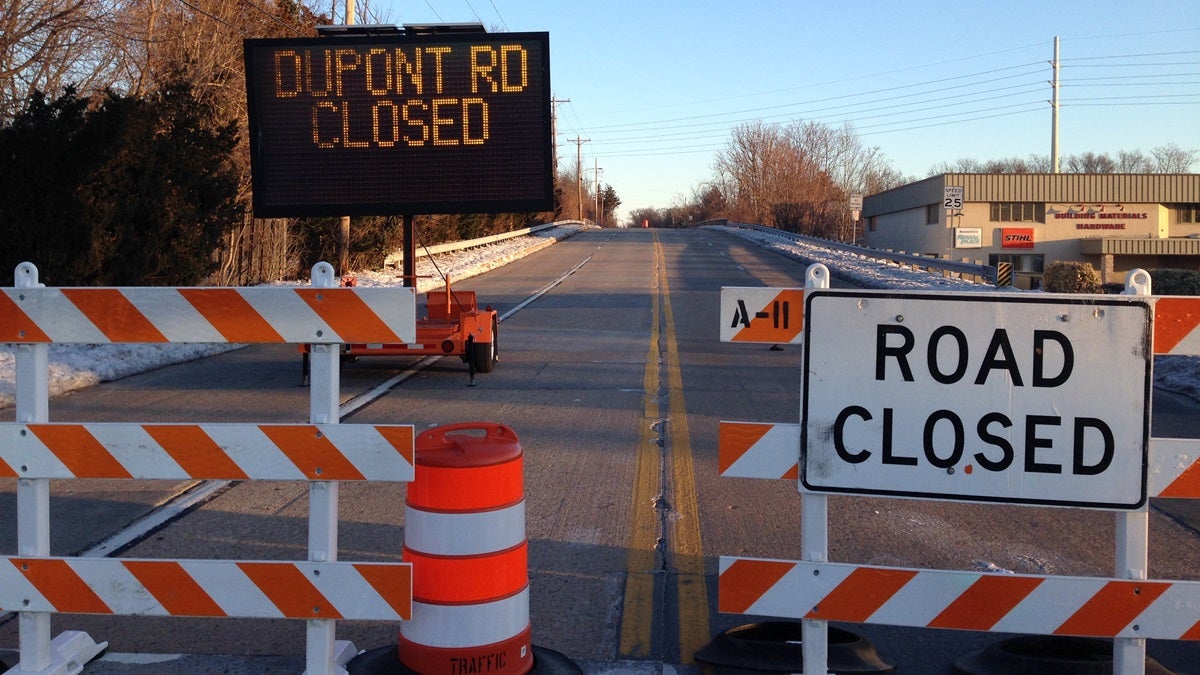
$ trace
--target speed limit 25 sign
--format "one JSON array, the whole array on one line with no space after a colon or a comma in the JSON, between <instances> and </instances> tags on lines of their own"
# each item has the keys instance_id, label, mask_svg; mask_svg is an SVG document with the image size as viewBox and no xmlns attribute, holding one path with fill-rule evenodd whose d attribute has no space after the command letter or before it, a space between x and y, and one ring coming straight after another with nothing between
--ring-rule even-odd
<instances>
[{"instance_id":1,"label":"speed limit 25 sign","mask_svg":"<svg viewBox=\"0 0 1200 675\"><path fill-rule=\"evenodd\" d=\"M964 186L944 186L944 208L950 211L961 211L963 207L964 197Z\"/></svg>"},{"instance_id":2,"label":"speed limit 25 sign","mask_svg":"<svg viewBox=\"0 0 1200 675\"><path fill-rule=\"evenodd\" d=\"M896 293L826 290L806 294L801 481L811 491L1135 510L1145 504L1151 375L1150 306L1144 299L1061 296L1030 298L993 294Z\"/></svg>"}]
</instances>

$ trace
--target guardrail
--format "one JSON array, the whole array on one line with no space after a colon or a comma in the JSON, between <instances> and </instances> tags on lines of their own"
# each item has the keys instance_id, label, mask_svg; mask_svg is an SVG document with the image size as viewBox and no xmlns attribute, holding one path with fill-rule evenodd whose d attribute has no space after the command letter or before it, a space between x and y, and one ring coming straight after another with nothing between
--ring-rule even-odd
<instances>
[{"instance_id":1,"label":"guardrail","mask_svg":"<svg viewBox=\"0 0 1200 675\"><path fill-rule=\"evenodd\" d=\"M586 225L590 221L574 220L563 220L504 233L464 241L450 242L422 248L416 252L416 258L425 257L453 251L470 249L495 243L509 239L536 233L546 230L566 225ZM384 266L393 266L402 259L402 253L398 251L386 257Z\"/></svg>"},{"instance_id":2,"label":"guardrail","mask_svg":"<svg viewBox=\"0 0 1200 675\"><path fill-rule=\"evenodd\" d=\"M940 272L944 275L949 273L961 275L965 279L995 285L997 280L997 269L992 266L904 253L899 253L855 245L802 235L764 226L720 220L707 222L701 224L720 224L730 227L754 230L808 244L886 261L917 270L925 270L933 273Z\"/></svg>"}]
</instances>

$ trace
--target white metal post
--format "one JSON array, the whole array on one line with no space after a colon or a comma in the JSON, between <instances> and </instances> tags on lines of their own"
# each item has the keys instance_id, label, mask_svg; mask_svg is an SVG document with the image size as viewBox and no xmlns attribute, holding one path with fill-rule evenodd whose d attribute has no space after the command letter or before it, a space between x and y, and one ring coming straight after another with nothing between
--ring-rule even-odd
<instances>
[{"instance_id":1,"label":"white metal post","mask_svg":"<svg viewBox=\"0 0 1200 675\"><path fill-rule=\"evenodd\" d=\"M1148 579L1148 517L1149 507L1148 503L1137 511L1117 512L1116 520L1115 579ZM1116 638L1113 647L1113 675L1145 675L1146 640L1142 638ZM1127 276L1124 295L1147 296L1151 294L1151 279L1149 273L1140 269L1134 269Z\"/></svg>"},{"instance_id":2,"label":"white metal post","mask_svg":"<svg viewBox=\"0 0 1200 675\"><path fill-rule=\"evenodd\" d=\"M19 617L19 663L7 672L12 675L36 674L43 675L73 675L82 671L83 666L106 648L108 643L97 644L86 632L68 631L52 639L51 612L20 612ZM49 376L48 359L49 345L45 343L17 345L15 358L15 405L16 421L27 424L48 422ZM20 478L17 487L18 552L20 556L41 557L50 556L49 478ZM35 265L25 262L16 266L14 285L16 289L41 287Z\"/></svg>"},{"instance_id":3,"label":"white metal post","mask_svg":"<svg viewBox=\"0 0 1200 675\"><path fill-rule=\"evenodd\" d=\"M18 344L15 356L15 401L16 421L23 423L43 423L48 421L48 358L49 344ZM40 478L18 480L17 492L18 532L18 551L21 556L42 557L50 555L49 532L49 479ZM41 672L52 666L51 641L51 614L44 612L21 612L19 616L20 646L20 669L24 672ZM14 288L34 288L39 286L37 268L29 263L22 263L16 267Z\"/></svg>"},{"instance_id":4,"label":"white metal post","mask_svg":"<svg viewBox=\"0 0 1200 675\"><path fill-rule=\"evenodd\" d=\"M806 492L798 481L802 501L801 544L803 561L810 562L828 562L827 495ZM804 675L828 675L828 622L824 620L803 620L802 625L802 654ZM813 264L806 271L806 289L829 289L829 271L823 264Z\"/></svg>"},{"instance_id":5,"label":"white metal post","mask_svg":"<svg viewBox=\"0 0 1200 675\"><path fill-rule=\"evenodd\" d=\"M314 424L337 424L339 420L340 370L340 344L312 344L310 351L310 422ZM315 481L310 483L308 537L308 560L315 562L331 562L337 560L338 536L338 483L334 481ZM308 620L306 639L306 675L344 675L347 671L342 667L354 654L353 644L335 645L336 621L327 619ZM321 262L312 268L312 286L320 288L333 288L337 286L337 279L334 269L329 263Z\"/></svg>"}]
</instances>

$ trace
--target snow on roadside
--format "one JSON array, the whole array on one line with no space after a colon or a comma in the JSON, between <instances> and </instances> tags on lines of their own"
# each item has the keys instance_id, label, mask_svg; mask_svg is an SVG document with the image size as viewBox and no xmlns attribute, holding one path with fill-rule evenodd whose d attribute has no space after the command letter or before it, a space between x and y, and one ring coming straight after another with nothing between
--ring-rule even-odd
<instances>
[{"instance_id":1,"label":"snow on roadside","mask_svg":"<svg viewBox=\"0 0 1200 675\"><path fill-rule=\"evenodd\" d=\"M107 381L115 380L168 365L194 360L240 347L236 345L210 344L99 344L93 345L51 344L49 350L49 392L52 397ZM423 292L441 285L439 271L450 275L452 282L475 276L523 257L592 226L564 225L521 237L516 237L479 248L444 253L436 256L436 265L427 257L418 258L416 271L419 276L418 291ZM15 346L0 344L0 408L13 407L15 399ZM389 271L356 273L358 286L402 286L398 271Z\"/></svg>"},{"instance_id":2,"label":"snow on roadside","mask_svg":"<svg viewBox=\"0 0 1200 675\"><path fill-rule=\"evenodd\" d=\"M791 238L749 229L719 226L713 227L750 241L762 247L793 259L807 263L821 263L829 267L832 274L865 288L916 290L945 290L967 292L993 292L998 289L982 284L976 284L935 274L903 268L884 260L846 252L827 249L796 241ZM1154 386L1185 395L1200 402L1200 356L1157 356L1154 363ZM1013 292L1028 292L1009 289Z\"/></svg>"},{"instance_id":3,"label":"snow on roadside","mask_svg":"<svg viewBox=\"0 0 1200 675\"><path fill-rule=\"evenodd\" d=\"M116 345L52 345L50 349L50 395L54 396L172 364L193 360L236 348L228 345L154 344ZM789 257L808 263L822 262L836 275L868 288L947 290L970 292L993 291L991 287L923 272L917 272L863 256L799 243L789 239L749 230L722 227L717 228ZM440 274L448 274L452 281L463 280L501 266L539 250L591 226L565 225L527 236L517 237L479 248L450 252L436 256L436 266L427 256L417 260L418 291L423 292L441 285ZM1155 385L1200 400L1200 357L1156 357L1155 364ZM14 405L15 359L13 345L0 345L0 409ZM364 286L401 286L398 270L356 272L357 284Z\"/></svg>"}]
</instances>

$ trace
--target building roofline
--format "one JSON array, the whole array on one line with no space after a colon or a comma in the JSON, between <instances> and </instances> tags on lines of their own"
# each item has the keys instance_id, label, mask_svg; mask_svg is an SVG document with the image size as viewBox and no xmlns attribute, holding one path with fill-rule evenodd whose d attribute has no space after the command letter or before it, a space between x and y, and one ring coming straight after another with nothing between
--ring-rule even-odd
<instances>
[{"instance_id":1,"label":"building roofline","mask_svg":"<svg viewBox=\"0 0 1200 675\"><path fill-rule=\"evenodd\" d=\"M1013 201L1062 203L1079 202L1114 203L1200 203L1200 174L1120 174L1034 173L1014 174L942 173L864 198L863 215L868 217L940 203L945 186L963 186L966 202L1000 202Z\"/></svg>"}]
</instances>

